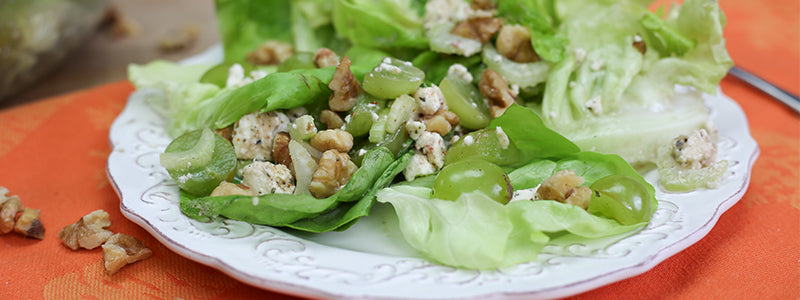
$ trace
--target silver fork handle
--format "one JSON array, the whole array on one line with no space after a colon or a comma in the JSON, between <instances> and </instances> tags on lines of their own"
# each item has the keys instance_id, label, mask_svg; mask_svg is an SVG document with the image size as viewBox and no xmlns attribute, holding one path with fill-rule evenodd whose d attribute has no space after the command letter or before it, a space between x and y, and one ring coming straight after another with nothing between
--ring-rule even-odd
<instances>
[{"instance_id":1,"label":"silver fork handle","mask_svg":"<svg viewBox=\"0 0 800 300\"><path fill-rule=\"evenodd\" d=\"M800 100L797 96L790 93L744 70L734 66L729 71L730 74L738 78L755 87L783 103L798 112L800 112Z\"/></svg>"}]
</instances>

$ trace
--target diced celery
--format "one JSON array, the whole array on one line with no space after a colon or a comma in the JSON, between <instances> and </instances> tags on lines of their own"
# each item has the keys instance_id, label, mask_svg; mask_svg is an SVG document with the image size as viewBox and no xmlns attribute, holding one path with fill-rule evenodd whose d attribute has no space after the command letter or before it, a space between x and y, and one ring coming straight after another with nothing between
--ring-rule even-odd
<instances>
[{"instance_id":1,"label":"diced celery","mask_svg":"<svg viewBox=\"0 0 800 300\"><path fill-rule=\"evenodd\" d=\"M303 115L295 120L289 127L288 131L292 139L307 140L314 136L317 132L316 126L314 122L314 118L310 115Z\"/></svg>"},{"instance_id":2,"label":"diced celery","mask_svg":"<svg viewBox=\"0 0 800 300\"><path fill-rule=\"evenodd\" d=\"M317 170L317 163L314 158L301 143L293 139L289 143L289 152L292 159L292 166L296 179L295 194L310 194L309 187L314 172Z\"/></svg>"},{"instance_id":3,"label":"diced celery","mask_svg":"<svg viewBox=\"0 0 800 300\"><path fill-rule=\"evenodd\" d=\"M669 146L661 146L658 152L659 160L657 164L659 176L661 180L661 185L669 191L678 192L683 192L695 190L699 188L716 188L728 166L728 162L725 160L718 161L711 165L697 169L686 168L678 164L671 156L671 150Z\"/></svg>"},{"instance_id":4,"label":"diced celery","mask_svg":"<svg viewBox=\"0 0 800 300\"><path fill-rule=\"evenodd\" d=\"M378 112L378 118L373 123L369 131L369 141L376 144L382 142L386 136L386 132L385 128L389 109L383 109Z\"/></svg>"},{"instance_id":5,"label":"diced celery","mask_svg":"<svg viewBox=\"0 0 800 300\"><path fill-rule=\"evenodd\" d=\"M385 127L385 131L388 133L395 133L399 127L403 126L409 120L416 109L417 104L414 98L408 95L402 95L396 99L391 106L387 119Z\"/></svg>"}]
</instances>

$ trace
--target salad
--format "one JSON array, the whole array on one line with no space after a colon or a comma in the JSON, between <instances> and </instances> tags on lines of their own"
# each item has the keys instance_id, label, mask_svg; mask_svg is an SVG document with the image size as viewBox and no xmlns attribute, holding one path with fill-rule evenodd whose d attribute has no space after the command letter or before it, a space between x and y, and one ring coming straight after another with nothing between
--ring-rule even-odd
<instances>
[{"instance_id":1,"label":"salad","mask_svg":"<svg viewBox=\"0 0 800 300\"><path fill-rule=\"evenodd\" d=\"M689 0L680 6L649 12L648 1L476 1L446 0L420 1L391 0L373 1L215 1L225 53L224 63L186 66L160 61L129 67L129 78L138 88L155 87L166 92L166 103L151 103L166 115L168 133L176 137L161 156L161 163L181 189L181 211L188 216L202 221L220 217L317 233L346 229L368 213L376 202L394 206L405 241L433 261L450 266L479 269L503 267L534 260L539 252L555 235L589 239L628 233L647 225L657 206L654 188L636 171L657 166L663 187L678 191L713 187L728 165L716 160L715 131L699 95L713 92L731 64L722 40L723 15L715 1Z\"/></svg>"}]
</instances>

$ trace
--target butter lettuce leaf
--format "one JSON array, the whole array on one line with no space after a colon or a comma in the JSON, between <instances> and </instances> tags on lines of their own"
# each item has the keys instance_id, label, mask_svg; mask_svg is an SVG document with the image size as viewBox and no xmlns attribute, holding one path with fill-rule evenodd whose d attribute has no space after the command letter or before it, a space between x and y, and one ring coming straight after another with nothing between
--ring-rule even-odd
<instances>
[{"instance_id":1,"label":"butter lettuce leaf","mask_svg":"<svg viewBox=\"0 0 800 300\"><path fill-rule=\"evenodd\" d=\"M657 149L674 138L705 126L709 112L704 106L701 92L714 94L720 81L732 65L732 61L725 49L722 31L725 24L725 18L717 3L710 0L688 0L668 13L663 19L648 10L649 1L600 1L596 2L570 1L559 2L559 29L569 41L564 58L553 65L546 78L541 102L531 104L543 118L545 124L575 142L581 149L622 155L629 163L653 163L657 161Z\"/></svg>"},{"instance_id":2,"label":"butter lettuce leaf","mask_svg":"<svg viewBox=\"0 0 800 300\"><path fill-rule=\"evenodd\" d=\"M418 49L428 48L428 42L424 35L421 12L421 4L415 1L407 0L335 0L333 11L333 25L338 35L347 39L353 44L381 49L407 48Z\"/></svg>"},{"instance_id":3,"label":"butter lettuce leaf","mask_svg":"<svg viewBox=\"0 0 800 300\"><path fill-rule=\"evenodd\" d=\"M384 203L390 203L397 213L401 232L408 243L431 260L451 266L473 269L487 269L504 267L535 260L540 250L549 242L555 238L569 235L579 239L590 239L622 235L643 227L648 223L650 216L635 224L623 225L615 220L591 213L574 205L547 200L532 201L518 200L502 205L481 192L464 193L454 201L433 198L433 184L432 175L410 182L397 184L378 192L377 201ZM513 144L517 146L524 158L521 166L509 169L507 176L514 190L534 188L560 170L571 170L584 179L587 186L609 175L623 175L631 178L645 188L646 199L652 207L657 207L654 188L623 159L618 155L581 151L570 141L545 127L537 115L528 109L516 105L511 107L501 116L493 120L489 127L501 126Z\"/></svg>"},{"instance_id":4,"label":"butter lettuce leaf","mask_svg":"<svg viewBox=\"0 0 800 300\"><path fill-rule=\"evenodd\" d=\"M240 195L196 197L184 193L181 197L180 210L188 217L202 221L207 221L222 217L256 224L285 227L316 233L329 231L346 229L361 217L367 215L374 201L377 190L386 187L398 173L404 169L410 159L411 153L406 151L397 159L386 147L377 147L365 153L364 164L353 175L350 181L339 191L330 197L318 199L308 194L267 194L259 196L244 196Z\"/></svg>"}]
</instances>

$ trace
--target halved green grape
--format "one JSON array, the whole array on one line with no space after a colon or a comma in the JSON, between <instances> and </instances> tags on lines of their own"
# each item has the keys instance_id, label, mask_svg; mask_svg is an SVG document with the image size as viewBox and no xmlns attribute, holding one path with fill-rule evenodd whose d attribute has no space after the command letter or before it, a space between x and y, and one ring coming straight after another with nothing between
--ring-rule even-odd
<instances>
[{"instance_id":1,"label":"halved green grape","mask_svg":"<svg viewBox=\"0 0 800 300\"><path fill-rule=\"evenodd\" d=\"M308 52L297 52L282 62L278 66L278 72L285 72L297 69L315 69L316 65L314 64L314 60L315 54Z\"/></svg>"},{"instance_id":2,"label":"halved green grape","mask_svg":"<svg viewBox=\"0 0 800 300\"><path fill-rule=\"evenodd\" d=\"M463 127L469 129L478 129L485 128L488 124L490 120L490 112L487 104L480 92L473 84L456 75L448 75L440 82L439 87L445 97L445 101L449 110L458 115L460 121L459 124Z\"/></svg>"},{"instance_id":3,"label":"halved green grape","mask_svg":"<svg viewBox=\"0 0 800 300\"><path fill-rule=\"evenodd\" d=\"M632 178L624 175L611 175L601 178L590 185L592 192L591 201L588 208L589 213L601 215L616 220L621 224L628 225L649 221L655 209L652 205L646 187L639 182Z\"/></svg>"},{"instance_id":4,"label":"halved green grape","mask_svg":"<svg viewBox=\"0 0 800 300\"><path fill-rule=\"evenodd\" d=\"M345 119L345 130L355 137L366 135L377 118L377 113L380 109L384 108L386 104L386 100L372 97L365 93L362 93L358 96L356 104Z\"/></svg>"},{"instance_id":5,"label":"halved green grape","mask_svg":"<svg viewBox=\"0 0 800 300\"><path fill-rule=\"evenodd\" d=\"M363 82L362 87L366 92L373 96L386 99L393 99L405 94L409 94L415 91L423 82L425 75L423 71L415 67L409 62L404 61L392 58L386 57L378 65L365 75Z\"/></svg>"},{"instance_id":6,"label":"halved green grape","mask_svg":"<svg viewBox=\"0 0 800 300\"><path fill-rule=\"evenodd\" d=\"M373 116L374 112L367 111L363 110L353 110L351 114L348 116L347 123L345 125L345 130L355 137L359 137L369 133L371 127L374 121Z\"/></svg>"},{"instance_id":7,"label":"halved green grape","mask_svg":"<svg viewBox=\"0 0 800 300\"><path fill-rule=\"evenodd\" d=\"M464 193L479 191L491 198L493 200L502 204L509 203L511 196L511 188L506 173L497 165L482 159L467 159L446 166L435 176L433 187L433 197L439 199L455 201Z\"/></svg>"},{"instance_id":8,"label":"halved green grape","mask_svg":"<svg viewBox=\"0 0 800 300\"><path fill-rule=\"evenodd\" d=\"M490 129L484 129L472 132L462 137L448 149L445 159L445 165L471 158L481 159L503 166L512 165L520 161L520 152L514 144L502 131L495 128Z\"/></svg>"},{"instance_id":9,"label":"halved green grape","mask_svg":"<svg viewBox=\"0 0 800 300\"><path fill-rule=\"evenodd\" d=\"M240 64L244 70L244 74L248 74L256 68L252 64L245 62L239 62L229 61L227 62L223 62L211 68L204 73L198 82L205 83L210 83L218 86L223 88L226 87L228 77L230 68L235 64Z\"/></svg>"},{"instance_id":10,"label":"halved green grape","mask_svg":"<svg viewBox=\"0 0 800 300\"><path fill-rule=\"evenodd\" d=\"M233 147L226 139L214 133L208 128L189 132L180 136L171 142L160 156L160 162L167 170L170 175L176 182L180 188L189 193L200 196L207 196L221 181L231 178L235 173L237 161Z\"/></svg>"}]
</instances>

